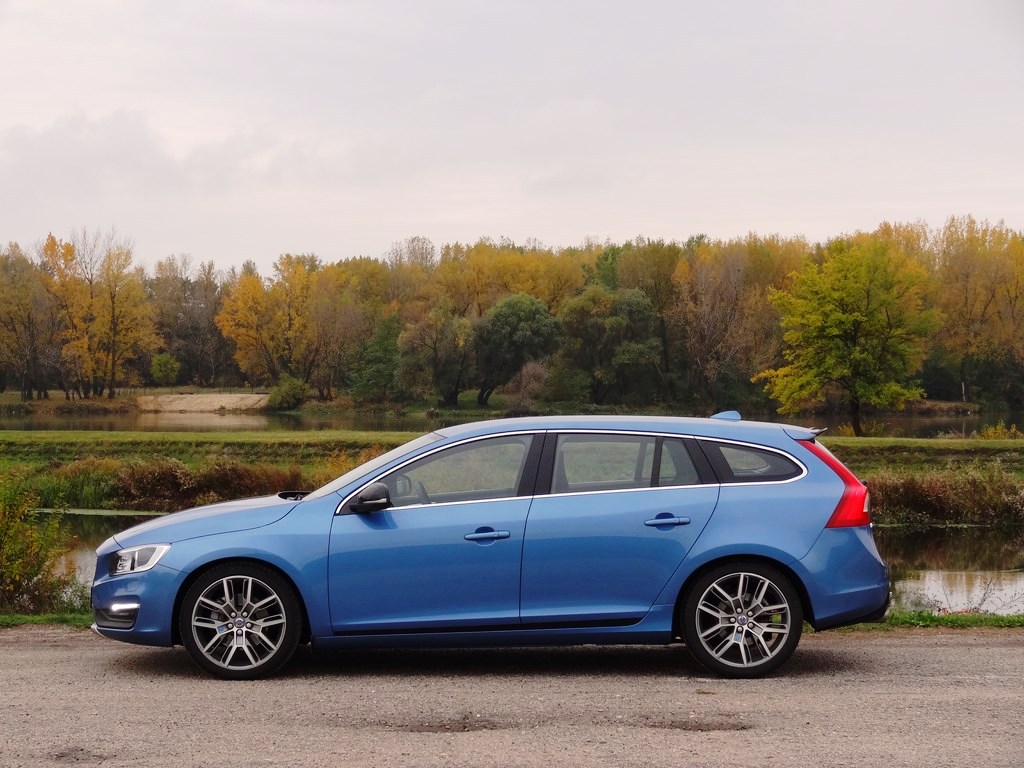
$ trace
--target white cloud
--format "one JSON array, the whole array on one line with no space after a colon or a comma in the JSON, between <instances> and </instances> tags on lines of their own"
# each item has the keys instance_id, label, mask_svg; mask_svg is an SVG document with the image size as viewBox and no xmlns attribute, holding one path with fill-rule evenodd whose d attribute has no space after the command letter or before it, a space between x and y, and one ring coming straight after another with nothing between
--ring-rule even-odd
<instances>
[{"instance_id":1,"label":"white cloud","mask_svg":"<svg viewBox=\"0 0 1024 768\"><path fill-rule=\"evenodd\" d=\"M744 2L721 5L654 0L638 3L527 0L501 6L468 0L251 2L89 2L60 4L0 0L0 239L30 243L51 231L63 235L80 226L111 227L132 236L143 260L182 251L229 266L250 257L267 266L282 251L315 251L325 258L382 254L393 241L421 233L439 242L503 236L571 246L589 235L620 240L642 233L680 239L697 231L727 237L753 230L823 237L893 219L924 218L936 226L949 214L970 213L1024 228L1024 106L1017 97L1024 82L1024 49L1016 40L1024 14L1013 2L813 4Z\"/></svg>"}]
</instances>

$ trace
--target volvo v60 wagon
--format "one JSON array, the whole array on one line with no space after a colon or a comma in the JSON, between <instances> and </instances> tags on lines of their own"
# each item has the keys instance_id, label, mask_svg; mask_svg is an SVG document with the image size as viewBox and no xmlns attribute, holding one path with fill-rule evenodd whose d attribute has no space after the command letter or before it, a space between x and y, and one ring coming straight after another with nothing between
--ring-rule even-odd
<instances>
[{"instance_id":1,"label":"volvo v60 wagon","mask_svg":"<svg viewBox=\"0 0 1024 768\"><path fill-rule=\"evenodd\" d=\"M161 517L119 533L100 546L92 595L96 631L109 638L153 646L182 645L198 666L218 677L247 680L280 670L301 642L322 649L684 643L702 665L723 677L757 677L775 670L793 654L805 621L818 630L882 618L889 601L888 572L873 543L867 489L806 428L744 421L733 411L710 418L554 417L488 421L436 430L389 452L310 493L289 493L206 506Z\"/></svg>"}]
</instances>

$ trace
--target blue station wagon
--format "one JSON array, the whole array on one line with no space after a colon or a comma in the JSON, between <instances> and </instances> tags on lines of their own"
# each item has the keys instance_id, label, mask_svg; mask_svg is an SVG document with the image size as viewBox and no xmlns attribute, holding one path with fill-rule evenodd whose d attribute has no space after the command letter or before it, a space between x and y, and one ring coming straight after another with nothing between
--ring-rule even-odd
<instances>
[{"instance_id":1,"label":"blue station wagon","mask_svg":"<svg viewBox=\"0 0 1024 768\"><path fill-rule=\"evenodd\" d=\"M818 630L882 618L889 603L889 574L873 543L867 489L804 427L742 421L732 412L707 419L663 417L548 417L487 421L437 430L390 451L311 493L294 493L216 504L168 515L117 534L100 545L92 594L95 630L108 638L154 646L183 645L194 662L213 675L236 680L263 677L281 669L301 642L317 648L520 646L583 644L685 644L700 663L720 676L748 678L772 672L793 655L805 621Z\"/></svg>"}]
</instances>

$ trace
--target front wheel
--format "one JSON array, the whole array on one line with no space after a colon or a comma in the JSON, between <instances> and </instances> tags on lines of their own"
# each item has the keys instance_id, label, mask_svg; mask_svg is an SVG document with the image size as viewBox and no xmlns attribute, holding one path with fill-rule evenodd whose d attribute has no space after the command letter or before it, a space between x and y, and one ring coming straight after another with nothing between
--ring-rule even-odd
<instances>
[{"instance_id":1,"label":"front wheel","mask_svg":"<svg viewBox=\"0 0 1024 768\"><path fill-rule=\"evenodd\" d=\"M778 668L792 655L800 639L803 618L800 600L789 578L773 567L758 562L734 562L712 569L693 584L682 606L681 622L684 639L692 654L702 665L721 676L733 678L752 678L764 675Z\"/></svg>"},{"instance_id":2,"label":"front wheel","mask_svg":"<svg viewBox=\"0 0 1024 768\"><path fill-rule=\"evenodd\" d=\"M182 642L193 661L207 672L224 679L257 679L274 673L290 659L298 644L302 624L300 603L290 583L273 570L257 564L239 562L220 565L201 575L185 594L179 613L179 629Z\"/></svg>"}]
</instances>

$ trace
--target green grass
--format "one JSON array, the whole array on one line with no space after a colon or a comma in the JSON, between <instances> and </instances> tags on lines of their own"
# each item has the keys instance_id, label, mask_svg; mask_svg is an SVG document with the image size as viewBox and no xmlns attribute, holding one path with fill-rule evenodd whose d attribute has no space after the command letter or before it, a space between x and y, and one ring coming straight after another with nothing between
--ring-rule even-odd
<instances>
[{"instance_id":1,"label":"green grass","mask_svg":"<svg viewBox=\"0 0 1024 768\"><path fill-rule=\"evenodd\" d=\"M917 438L859 438L823 437L822 442L845 464L858 475L868 475L879 470L896 468L909 472L942 470L948 467L975 462L998 462L1005 471L1024 477L1024 440L1008 440Z\"/></svg>"},{"instance_id":2,"label":"green grass","mask_svg":"<svg viewBox=\"0 0 1024 768\"><path fill-rule=\"evenodd\" d=\"M221 459L227 459L250 463L268 463L284 466L316 463L333 452L355 450L374 445L392 448L416 437L418 433L327 430L319 431L217 432L115 432L46 430L34 431L0 430L0 469L17 465L62 464L88 457L128 460L149 459L158 456L176 459L190 465Z\"/></svg>"},{"instance_id":3,"label":"green grass","mask_svg":"<svg viewBox=\"0 0 1024 768\"><path fill-rule=\"evenodd\" d=\"M91 613L64 613L62 614L46 614L36 615L14 614L0 614L0 629L24 625L66 625L77 628L89 628L93 622L93 617Z\"/></svg>"},{"instance_id":4,"label":"green grass","mask_svg":"<svg viewBox=\"0 0 1024 768\"><path fill-rule=\"evenodd\" d=\"M884 623L854 624L843 631L885 631L903 628L947 628L958 629L981 628L997 628L1024 629L1024 614L1010 615L1005 616L983 613L968 613L936 614L918 611L909 612L893 611Z\"/></svg>"}]
</instances>

